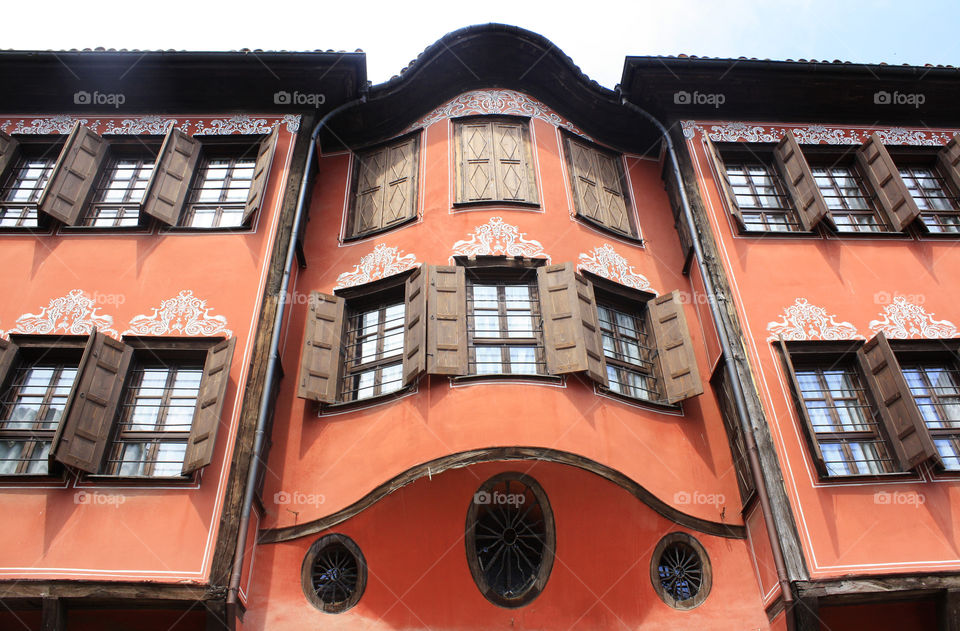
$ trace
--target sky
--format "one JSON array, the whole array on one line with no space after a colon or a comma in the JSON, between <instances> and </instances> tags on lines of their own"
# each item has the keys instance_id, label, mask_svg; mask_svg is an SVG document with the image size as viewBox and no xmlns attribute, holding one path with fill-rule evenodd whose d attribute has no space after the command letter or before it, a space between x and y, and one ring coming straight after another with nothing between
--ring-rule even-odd
<instances>
[{"instance_id":1,"label":"sky","mask_svg":"<svg viewBox=\"0 0 960 631\"><path fill-rule=\"evenodd\" d=\"M45 0L41 8L31 2L9 2L5 7L0 49L36 50L104 47L115 48L201 50L237 50L243 48L273 50L362 50L367 53L368 79L377 84L396 74L430 44L449 32L473 24L499 22L519 26L543 35L573 59L589 77L610 88L618 83L626 55L691 55L785 59L841 60L867 63L960 65L960 1L865 2L821 1L668 0L661 2L590 0L582 4L569 1L540 2L501 1L440 3L416 0L372 1L293 0L214 2L199 0L166 0L162 2Z\"/></svg>"}]
</instances>

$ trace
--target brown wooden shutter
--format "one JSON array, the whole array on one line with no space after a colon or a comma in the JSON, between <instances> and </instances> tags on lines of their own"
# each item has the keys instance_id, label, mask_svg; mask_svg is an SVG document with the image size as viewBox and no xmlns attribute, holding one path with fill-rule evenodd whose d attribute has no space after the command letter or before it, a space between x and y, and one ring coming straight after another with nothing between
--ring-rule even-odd
<instances>
[{"instance_id":1,"label":"brown wooden shutter","mask_svg":"<svg viewBox=\"0 0 960 631\"><path fill-rule=\"evenodd\" d=\"M456 124L458 156L457 165L457 202L489 201L497 199L496 171L492 123L487 121L466 121Z\"/></svg>"},{"instance_id":2,"label":"brown wooden shutter","mask_svg":"<svg viewBox=\"0 0 960 631\"><path fill-rule=\"evenodd\" d=\"M701 381L690 335L678 289L673 292L660 296L648 302L649 314L656 345L666 401L672 404L703 393L703 385Z\"/></svg>"},{"instance_id":3,"label":"brown wooden shutter","mask_svg":"<svg viewBox=\"0 0 960 631\"><path fill-rule=\"evenodd\" d=\"M55 218L68 225L77 225L87 200L92 190L101 167L106 157L108 145L100 136L77 122L72 132L66 141L39 202L39 210Z\"/></svg>"},{"instance_id":4,"label":"brown wooden shutter","mask_svg":"<svg viewBox=\"0 0 960 631\"><path fill-rule=\"evenodd\" d=\"M894 230L901 231L920 214L920 210L905 184L895 163L878 135L874 133L856 152L857 163L865 174L877 196L878 201Z\"/></svg>"},{"instance_id":5,"label":"brown wooden shutter","mask_svg":"<svg viewBox=\"0 0 960 631\"><path fill-rule=\"evenodd\" d=\"M495 158L497 199L506 201L525 202L537 202L538 197L533 172L531 147L529 137L528 124L524 121L499 120L491 123Z\"/></svg>"},{"instance_id":6,"label":"brown wooden shutter","mask_svg":"<svg viewBox=\"0 0 960 631\"><path fill-rule=\"evenodd\" d=\"M122 395L124 384L134 349L95 330L92 333L77 373L75 384L62 420L55 436L51 451L55 459L65 464L90 473L97 473L103 461Z\"/></svg>"},{"instance_id":7,"label":"brown wooden shutter","mask_svg":"<svg viewBox=\"0 0 960 631\"><path fill-rule=\"evenodd\" d=\"M384 190L384 177L388 157L386 148L357 155L357 177L351 222L353 227L351 235L357 235L381 228L382 223Z\"/></svg>"},{"instance_id":8,"label":"brown wooden shutter","mask_svg":"<svg viewBox=\"0 0 960 631\"><path fill-rule=\"evenodd\" d=\"M828 475L827 469L812 421L803 398L802 393L793 363L786 343L781 334L779 341L782 356L792 388L793 400L797 410L806 428L808 444L812 458L820 476L824 477Z\"/></svg>"},{"instance_id":9,"label":"brown wooden shutter","mask_svg":"<svg viewBox=\"0 0 960 631\"><path fill-rule=\"evenodd\" d=\"M19 142L6 133L0 132L0 177L3 177L7 172L7 170L16 164L16 160L19 154Z\"/></svg>"},{"instance_id":10,"label":"brown wooden shutter","mask_svg":"<svg viewBox=\"0 0 960 631\"><path fill-rule=\"evenodd\" d=\"M937 161L941 171L946 178L951 182L956 190L960 190L960 133L953 136L949 142L938 152Z\"/></svg>"},{"instance_id":11,"label":"brown wooden shutter","mask_svg":"<svg viewBox=\"0 0 960 631\"><path fill-rule=\"evenodd\" d=\"M707 153L711 160L714 168L715 176L721 196L724 200L727 208L731 215L735 217L741 229L746 229L742 214L740 210L737 202L735 193L729 181L724 162L715 145L705 134L704 141L707 149Z\"/></svg>"},{"instance_id":12,"label":"brown wooden shutter","mask_svg":"<svg viewBox=\"0 0 960 631\"><path fill-rule=\"evenodd\" d=\"M428 274L426 267L422 266L415 270L405 281L405 327L403 353L403 385L407 386L414 382L426 369L426 345L427 293L426 278Z\"/></svg>"},{"instance_id":13,"label":"brown wooden shutter","mask_svg":"<svg viewBox=\"0 0 960 631\"><path fill-rule=\"evenodd\" d=\"M313 291L310 296L310 308L308 313L304 344L300 364L300 371L297 397L327 403L337 402L342 364L342 342L344 323L345 300L342 298Z\"/></svg>"},{"instance_id":14,"label":"brown wooden shutter","mask_svg":"<svg viewBox=\"0 0 960 631\"><path fill-rule=\"evenodd\" d=\"M624 186L626 182L620 156L613 156L597 151L597 161L601 179L603 204L605 208L606 225L612 229L629 236L636 236L629 215L629 205Z\"/></svg>"},{"instance_id":15,"label":"brown wooden shutter","mask_svg":"<svg viewBox=\"0 0 960 631\"><path fill-rule=\"evenodd\" d=\"M625 178L619 156L613 156L567 137L566 142L568 161L576 209L578 214L603 225L613 230L632 237L636 235L629 214L629 202L623 185Z\"/></svg>"},{"instance_id":16,"label":"brown wooden shutter","mask_svg":"<svg viewBox=\"0 0 960 631\"><path fill-rule=\"evenodd\" d=\"M19 350L17 345L11 341L0 338L0 394L3 394L3 387L6 383L9 376L12 370L17 363L19 354Z\"/></svg>"},{"instance_id":17,"label":"brown wooden shutter","mask_svg":"<svg viewBox=\"0 0 960 631\"><path fill-rule=\"evenodd\" d=\"M180 214L187 197L192 179L201 151L201 143L177 129L171 126L162 145L155 168L147 185L143 203L143 211L168 225L174 226L178 223Z\"/></svg>"},{"instance_id":18,"label":"brown wooden shutter","mask_svg":"<svg viewBox=\"0 0 960 631\"><path fill-rule=\"evenodd\" d=\"M261 207L269 178L272 163L277 147L280 126L278 124L265 139L260 143L257 158L255 162L254 172L244 210L242 221L246 222L249 217Z\"/></svg>"},{"instance_id":19,"label":"brown wooden shutter","mask_svg":"<svg viewBox=\"0 0 960 631\"><path fill-rule=\"evenodd\" d=\"M538 287L542 312L544 341L548 373L556 375L579 372L585 372L592 379L608 387L606 366L598 323L597 309L592 282L575 273L572 262L545 266L537 269Z\"/></svg>"},{"instance_id":20,"label":"brown wooden shutter","mask_svg":"<svg viewBox=\"0 0 960 631\"><path fill-rule=\"evenodd\" d=\"M237 338L231 338L216 344L208 350L197 397L195 411L182 469L182 475L188 475L211 463L216 437L220 423L233 355Z\"/></svg>"},{"instance_id":21,"label":"brown wooden shutter","mask_svg":"<svg viewBox=\"0 0 960 631\"><path fill-rule=\"evenodd\" d=\"M925 423L895 356L884 334L880 332L858 350L857 356L869 389L879 410L881 420L902 470L909 470L932 457L937 457L937 452L927 430Z\"/></svg>"},{"instance_id":22,"label":"brown wooden shutter","mask_svg":"<svg viewBox=\"0 0 960 631\"><path fill-rule=\"evenodd\" d=\"M780 143L775 147L774 154L775 160L799 215L800 222L806 232L812 230L820 220L827 216L829 212L827 205L817 185L810 167L791 131L787 131Z\"/></svg>"},{"instance_id":23,"label":"brown wooden shutter","mask_svg":"<svg viewBox=\"0 0 960 631\"><path fill-rule=\"evenodd\" d=\"M386 169L384 175L384 194L382 218L382 223L379 227L385 228L415 216L416 212L418 157L418 137L415 136L391 146L387 150Z\"/></svg>"},{"instance_id":24,"label":"brown wooden shutter","mask_svg":"<svg viewBox=\"0 0 960 631\"><path fill-rule=\"evenodd\" d=\"M428 374L453 375L465 375L467 371L467 355L466 289L464 268L459 266L431 266L429 273L427 344L427 370Z\"/></svg>"}]
</instances>

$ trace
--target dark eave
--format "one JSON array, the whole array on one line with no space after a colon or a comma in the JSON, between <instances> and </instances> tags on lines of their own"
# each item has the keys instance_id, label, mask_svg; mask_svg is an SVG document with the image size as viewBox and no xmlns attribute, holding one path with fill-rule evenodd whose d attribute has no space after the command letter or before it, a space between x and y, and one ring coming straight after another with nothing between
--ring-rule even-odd
<instances>
[{"instance_id":1,"label":"dark eave","mask_svg":"<svg viewBox=\"0 0 960 631\"><path fill-rule=\"evenodd\" d=\"M810 61L775 61L744 59L718 59L687 57L626 57L620 89L630 100L666 120L685 119L711 119L868 124L954 126L960 122L956 104L960 98L960 69L947 66L899 66ZM715 108L716 98L697 104L676 103L677 92L723 95L723 104ZM902 104L878 103L876 95L884 92L901 95ZM917 108L915 95L921 95L922 102Z\"/></svg>"},{"instance_id":2,"label":"dark eave","mask_svg":"<svg viewBox=\"0 0 960 631\"><path fill-rule=\"evenodd\" d=\"M370 88L367 103L338 118L331 125L331 132L321 139L326 150L338 147L341 141L355 148L391 138L434 108L466 91L484 88L514 89L538 99L568 119L598 141L618 149L640 153L655 152L658 137L648 124L638 122L620 103L617 94L589 79L567 56L548 40L537 34L517 27L499 24L487 24L463 28L448 34L430 46L398 76Z\"/></svg>"},{"instance_id":3,"label":"dark eave","mask_svg":"<svg viewBox=\"0 0 960 631\"><path fill-rule=\"evenodd\" d=\"M127 113L283 113L325 111L357 96L367 81L364 53L241 51L237 52L123 51L0 51L0 112L13 114L58 113L122 114ZM122 106L77 104L74 95L80 92L123 95ZM280 91L308 95L323 95L321 106L276 103L274 95Z\"/></svg>"}]
</instances>

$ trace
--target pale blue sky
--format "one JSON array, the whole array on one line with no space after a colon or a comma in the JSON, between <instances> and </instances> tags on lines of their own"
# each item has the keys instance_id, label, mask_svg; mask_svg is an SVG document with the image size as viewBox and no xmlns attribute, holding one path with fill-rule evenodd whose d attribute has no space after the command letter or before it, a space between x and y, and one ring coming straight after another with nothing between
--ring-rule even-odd
<instances>
[{"instance_id":1,"label":"pale blue sky","mask_svg":"<svg viewBox=\"0 0 960 631\"><path fill-rule=\"evenodd\" d=\"M369 79L380 83L395 74L428 45L451 30L477 23L504 22L536 31L551 40L591 77L609 88L619 81L625 55L691 54L730 57L839 59L859 62L960 64L960 1L869 2L789 1L780 2L667 0L660 2L589 0L585 2L453 1L394 0L387 2L349 0L204 2L196 0L165 0L160 3L124 0L47 0L41 4L20 1L7 4L0 48L57 49L103 46L148 49L227 50L249 48L297 50L362 48L368 55Z\"/></svg>"}]
</instances>

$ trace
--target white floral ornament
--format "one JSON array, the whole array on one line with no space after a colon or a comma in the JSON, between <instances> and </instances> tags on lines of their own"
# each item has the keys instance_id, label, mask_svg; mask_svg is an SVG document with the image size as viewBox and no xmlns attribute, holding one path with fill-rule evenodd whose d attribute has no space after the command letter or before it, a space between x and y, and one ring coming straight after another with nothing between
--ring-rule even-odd
<instances>
[{"instance_id":1,"label":"white floral ornament","mask_svg":"<svg viewBox=\"0 0 960 631\"><path fill-rule=\"evenodd\" d=\"M957 336L957 328L951 321L934 319L932 313L928 314L922 306L909 302L905 296L894 296L892 301L881 312L882 319L870 321L869 327L874 333L882 331L887 338L897 339L920 338L926 339L935 338L949 338Z\"/></svg>"},{"instance_id":2,"label":"white floral ornament","mask_svg":"<svg viewBox=\"0 0 960 631\"><path fill-rule=\"evenodd\" d=\"M833 127L823 125L789 126L767 126L741 122L732 122L712 124L703 124L688 120L681 122L684 138L693 139L697 132L707 135L714 142L778 143L788 129L792 131L798 142L802 144L859 145L866 141L873 132L877 133L885 144L891 144L917 146L943 146L953 137L953 132L940 132L932 130L909 130L902 128L880 129Z\"/></svg>"},{"instance_id":3,"label":"white floral ornament","mask_svg":"<svg viewBox=\"0 0 960 631\"><path fill-rule=\"evenodd\" d=\"M656 294L647 278L635 271L633 266L608 243L593 249L591 253L580 253L577 266L578 271L584 270L619 283L626 286Z\"/></svg>"},{"instance_id":4,"label":"white floral ornament","mask_svg":"<svg viewBox=\"0 0 960 631\"><path fill-rule=\"evenodd\" d=\"M130 322L130 328L124 331L124 335L168 335L177 334L187 336L208 336L223 335L228 338L232 337L232 331L227 328L227 319L220 315L210 315L211 308L207 308L207 301L196 297L191 290L181 290L177 296L162 301L159 307L152 309L152 314L136 315Z\"/></svg>"},{"instance_id":5,"label":"white floral ornament","mask_svg":"<svg viewBox=\"0 0 960 631\"><path fill-rule=\"evenodd\" d=\"M378 244L372 252L362 257L359 263L355 265L353 271L340 274L337 279L335 289L360 285L405 271L412 268L421 266L414 254L401 255L399 250L395 247L391 247L384 244Z\"/></svg>"},{"instance_id":6,"label":"white floral ornament","mask_svg":"<svg viewBox=\"0 0 960 631\"><path fill-rule=\"evenodd\" d=\"M775 341L780 337L787 341L864 339L857 331L856 327L848 322L837 322L835 315L828 314L824 308L810 304L806 298L797 298L794 304L785 308L780 322L771 322L766 326L770 334L767 341Z\"/></svg>"},{"instance_id":7,"label":"white floral ornament","mask_svg":"<svg viewBox=\"0 0 960 631\"><path fill-rule=\"evenodd\" d=\"M487 255L523 256L533 258L538 257L545 258L549 261L550 257L544 252L542 244L538 241L525 238L526 233L519 232L518 227L504 222L500 216L494 216L484 225L475 226L474 232L469 235L470 239L457 241L453 246L453 255L472 256Z\"/></svg>"},{"instance_id":8,"label":"white floral ornament","mask_svg":"<svg viewBox=\"0 0 960 631\"><path fill-rule=\"evenodd\" d=\"M45 334L60 333L72 335L88 335L93 327L101 332L115 338L120 337L113 327L113 316L97 313L99 307L95 307L95 300L87 295L80 289L72 289L64 296L52 299L47 307L42 307L38 314L25 313L16 320L16 325L4 334Z\"/></svg>"}]
</instances>

